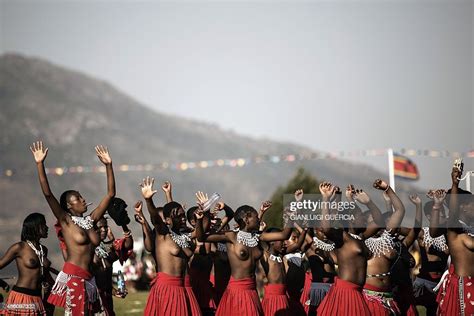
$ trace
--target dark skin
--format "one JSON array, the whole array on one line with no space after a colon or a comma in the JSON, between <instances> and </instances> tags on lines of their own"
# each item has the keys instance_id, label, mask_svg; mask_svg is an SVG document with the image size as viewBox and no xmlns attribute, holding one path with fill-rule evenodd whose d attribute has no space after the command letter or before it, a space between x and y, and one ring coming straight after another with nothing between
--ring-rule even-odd
<instances>
[{"instance_id":1,"label":"dark skin","mask_svg":"<svg viewBox=\"0 0 474 316\"><path fill-rule=\"evenodd\" d=\"M91 269L95 277L99 288L109 290L113 292L117 297L124 298L126 295L126 293L114 293L116 292L112 285L112 264L120 258L113 249L109 253L108 257L103 259L100 258L95 254L92 262ZM115 239L105 218L101 218L96 224L96 231L99 235L101 241L105 241L107 237L113 242L114 238ZM127 251L133 249L133 239L129 235L125 240L123 244L124 250L122 251ZM125 232L129 231L128 226L122 226L123 231Z\"/></svg>"},{"instance_id":2,"label":"dark skin","mask_svg":"<svg viewBox=\"0 0 474 316\"><path fill-rule=\"evenodd\" d=\"M35 142L31 148L37 167L41 188L47 202L62 228L62 231L67 248L67 257L66 261L78 266L87 271L92 260L95 247L100 243L99 235L92 229L86 230L74 224L69 214L76 216L83 216L87 210L87 204L78 191L67 196L67 210L63 209L56 198L51 191L44 167L44 162L49 149L44 147L42 142ZM115 180L112 165L112 160L106 147L100 146L96 146L95 150L99 160L106 166L107 182L107 195L102 199L97 208L93 210L90 216L95 223L103 216L110 202L115 197Z\"/></svg>"},{"instance_id":3,"label":"dark skin","mask_svg":"<svg viewBox=\"0 0 474 316\"><path fill-rule=\"evenodd\" d=\"M289 250L286 245L286 241L279 241L271 242L266 248L263 255L260 260L263 269L267 276L268 284L281 284L285 283L286 277L286 273L285 268L284 261L280 262L269 259L272 254L281 258L285 255L285 254L299 250L303 244L306 236L306 230L303 230L299 237L297 241Z\"/></svg>"},{"instance_id":4,"label":"dark skin","mask_svg":"<svg viewBox=\"0 0 474 316\"><path fill-rule=\"evenodd\" d=\"M367 265L367 261L369 256L369 252L362 240L355 239L347 232L340 228L332 228L329 221L325 218L329 214L329 210L326 204L323 204L322 211L322 216L321 227L324 234L335 243L335 251L339 268L339 277L343 280L362 286L365 284ZM335 188L330 182L322 182L319 187L323 202L329 202L335 193Z\"/></svg>"},{"instance_id":5,"label":"dark skin","mask_svg":"<svg viewBox=\"0 0 474 316\"><path fill-rule=\"evenodd\" d=\"M26 242L22 241L12 245L3 256L0 260L0 269L3 269L15 259L18 271L18 279L15 286L36 290L41 289L41 265L38 257L31 247ZM40 236L37 240L31 241L36 249L40 250L39 243L40 238L47 238L48 232L48 228L44 222L40 229ZM47 257L48 249L43 246L44 256L43 265L44 263L43 272L44 274L49 273L51 263Z\"/></svg>"},{"instance_id":6,"label":"dark skin","mask_svg":"<svg viewBox=\"0 0 474 316\"><path fill-rule=\"evenodd\" d=\"M229 231L222 234L205 234L202 219L204 215L201 211L196 214L197 219L196 232L198 240L204 242L217 242L226 243L228 252L227 253L232 272L231 272L233 279L242 279L256 276L255 275L255 268L263 253L263 250L260 243L255 247L248 247L237 242L237 232ZM260 221L258 217L258 213L255 211L250 213L244 218L244 222L240 229L247 232L255 232L259 231ZM286 228L281 232L261 233L260 238L260 242L269 242L287 239L291 233L291 228Z\"/></svg>"},{"instance_id":7,"label":"dark skin","mask_svg":"<svg viewBox=\"0 0 474 316\"><path fill-rule=\"evenodd\" d=\"M373 185L377 189L382 190L386 193L392 202L394 211L387 223L386 229L389 231L394 232L399 228L405 213L405 208L401 201L395 193L392 188L389 187L388 184L381 180L376 180ZM395 249L391 249L380 256L374 256L368 261L367 270L367 274L376 274L385 273L389 271L393 261L397 258L398 254ZM373 277L367 278L366 283L380 288L387 289L391 287L390 276L386 276L382 277Z\"/></svg>"},{"instance_id":8,"label":"dark skin","mask_svg":"<svg viewBox=\"0 0 474 316\"><path fill-rule=\"evenodd\" d=\"M143 236L145 250L149 252L152 252L154 247L154 241L152 237L152 230L148 222L143 214L142 209L143 203L139 200L135 205L134 209L135 211L135 219L140 225L141 223Z\"/></svg>"},{"instance_id":9,"label":"dark skin","mask_svg":"<svg viewBox=\"0 0 474 316\"><path fill-rule=\"evenodd\" d=\"M459 199L458 194L459 190L459 179L462 174L462 166L460 171L456 168L452 168L451 179L452 177L451 195L449 205L450 212L449 216L447 236L447 241L451 256L452 262L456 275L461 277L470 276L474 276L474 265L472 264L474 261L474 238L470 236L462 230L458 228L459 224L458 220L461 219L469 225L472 223L472 213L474 213L474 203L472 202L463 206L462 212L464 212L461 218L461 209L459 205Z\"/></svg>"},{"instance_id":10,"label":"dark skin","mask_svg":"<svg viewBox=\"0 0 474 316\"><path fill-rule=\"evenodd\" d=\"M335 255L334 251L328 252L315 247L314 245L313 238L307 233L306 240L306 250L305 254L308 259L312 275L313 282L326 282L323 274L330 275L336 275L335 264L337 259ZM324 234L321 229L316 229L314 232L317 238L324 242L329 243L329 242Z\"/></svg>"},{"instance_id":11,"label":"dark skin","mask_svg":"<svg viewBox=\"0 0 474 316\"><path fill-rule=\"evenodd\" d=\"M173 276L184 277L189 259L193 254L193 249L189 248L180 248L171 238L167 225L169 225L173 231L179 234L181 229L186 228L186 217L183 208L176 209L172 211L170 217L165 217L163 220L154 206L152 200L153 196L157 191L153 189L154 179L147 177L140 185L142 194L146 201L150 217L154 218L153 222L156 231L156 235L154 244L155 248L155 260L158 268L158 272L162 272Z\"/></svg>"}]
</instances>

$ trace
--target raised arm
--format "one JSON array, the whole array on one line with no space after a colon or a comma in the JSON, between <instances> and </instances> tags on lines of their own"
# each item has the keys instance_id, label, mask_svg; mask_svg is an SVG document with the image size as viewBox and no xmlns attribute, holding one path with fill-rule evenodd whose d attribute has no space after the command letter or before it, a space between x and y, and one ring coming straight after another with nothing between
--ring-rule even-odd
<instances>
[{"instance_id":1,"label":"raised arm","mask_svg":"<svg viewBox=\"0 0 474 316\"><path fill-rule=\"evenodd\" d=\"M295 223L295 227L298 231L300 235L298 238L297 242L287 247L286 251L287 253L291 253L299 251L301 249L306 238L308 229L306 227L305 229L301 228L298 224Z\"/></svg>"},{"instance_id":2,"label":"raised arm","mask_svg":"<svg viewBox=\"0 0 474 316\"><path fill-rule=\"evenodd\" d=\"M12 245L0 259L0 269L2 269L12 262L18 255L20 251L21 246L20 243L15 243L17 244Z\"/></svg>"},{"instance_id":3,"label":"raised arm","mask_svg":"<svg viewBox=\"0 0 474 316\"><path fill-rule=\"evenodd\" d=\"M335 187L331 183L327 182L322 182L319 186L319 190L322 196L321 215L321 229L328 239L334 242L339 249L343 244L343 229L331 227L331 223L328 219L328 215L330 214L330 209L329 211L328 203L333 197L335 193Z\"/></svg>"},{"instance_id":4,"label":"raised arm","mask_svg":"<svg viewBox=\"0 0 474 316\"><path fill-rule=\"evenodd\" d=\"M223 202L220 202L216 204L214 212L219 212L220 210L224 210L225 214L225 215L222 219L222 221L220 226L217 230L216 232L220 232L232 219L234 216L234 212L231 207L230 207Z\"/></svg>"},{"instance_id":5,"label":"raised arm","mask_svg":"<svg viewBox=\"0 0 474 316\"><path fill-rule=\"evenodd\" d=\"M115 179L112 164L112 160L108 151L107 147L100 145L95 147L96 153L100 161L104 164L106 168L107 182L107 193L105 197L101 201L96 209L91 213L91 217L94 222L98 221L104 214L111 201L115 196L116 192L115 185Z\"/></svg>"},{"instance_id":6,"label":"raised arm","mask_svg":"<svg viewBox=\"0 0 474 316\"><path fill-rule=\"evenodd\" d=\"M145 250L149 251L147 252L152 252L154 247L154 239L152 238L152 234L150 226L145 217L143 214L142 209L143 205L142 201L137 201L134 207L135 213L134 217L137 222L141 224L142 228L143 237Z\"/></svg>"},{"instance_id":7,"label":"raised arm","mask_svg":"<svg viewBox=\"0 0 474 316\"><path fill-rule=\"evenodd\" d=\"M42 141L37 141L29 148L33 154L37 167L40 185L44 196L54 215L60 222L65 218L66 212L61 207L58 201L51 191L45 170L44 163L49 149L44 147Z\"/></svg>"},{"instance_id":8,"label":"raised arm","mask_svg":"<svg viewBox=\"0 0 474 316\"><path fill-rule=\"evenodd\" d=\"M433 205L431 213L429 232L432 237L435 238L442 235L445 231L445 229L441 228L439 224L440 212L443 208L443 204L446 197L446 191L442 189L440 189L433 192Z\"/></svg>"},{"instance_id":9,"label":"raised arm","mask_svg":"<svg viewBox=\"0 0 474 316\"><path fill-rule=\"evenodd\" d=\"M384 219L380 210L372 200L368 194L362 190L356 190L354 196L355 200L360 203L367 206L371 213L374 222L380 227L385 227L385 223Z\"/></svg>"},{"instance_id":10,"label":"raised arm","mask_svg":"<svg viewBox=\"0 0 474 316\"><path fill-rule=\"evenodd\" d=\"M451 174L452 183L449 201L449 212L448 227L459 227L458 219L459 221L459 211L458 196L459 190L458 190L460 178L461 178L463 170L463 164L462 162L459 168L453 166Z\"/></svg>"},{"instance_id":11,"label":"raised arm","mask_svg":"<svg viewBox=\"0 0 474 316\"><path fill-rule=\"evenodd\" d=\"M203 226L203 222L204 212L201 210L195 213L196 221L195 237L196 237L198 241L203 242L219 242L224 243L229 242L231 241L229 237L228 238L227 233L214 234L210 234L206 233Z\"/></svg>"},{"instance_id":12,"label":"raised arm","mask_svg":"<svg viewBox=\"0 0 474 316\"><path fill-rule=\"evenodd\" d=\"M264 215L267 210L272 206L272 202L270 201L266 201L262 203L260 209L258 216L259 220L262 221Z\"/></svg>"},{"instance_id":13,"label":"raised arm","mask_svg":"<svg viewBox=\"0 0 474 316\"><path fill-rule=\"evenodd\" d=\"M387 193L388 196L392 202L394 211L387 223L386 228L389 232L390 231L397 228L401 225L401 223L405 214L405 208L403 204L399 198L393 190L387 183L380 179L378 179L374 182L373 186L377 189L381 190Z\"/></svg>"},{"instance_id":14,"label":"raised arm","mask_svg":"<svg viewBox=\"0 0 474 316\"><path fill-rule=\"evenodd\" d=\"M416 209L415 214L414 226L410 230L408 234L403 241L403 242L407 248L410 248L413 244L414 242L417 238L421 230L422 224L422 202L420 197L416 194L413 194L409 196L410 201L414 204Z\"/></svg>"},{"instance_id":15,"label":"raised arm","mask_svg":"<svg viewBox=\"0 0 474 316\"><path fill-rule=\"evenodd\" d=\"M158 191L153 190L154 178L146 177L140 185L142 195L145 199L147 206L147 208L151 218L151 220L156 229L157 234L159 232L162 234L168 230L166 224L163 220L159 214L157 209L154 205L153 200L152 201L153 195Z\"/></svg>"},{"instance_id":16,"label":"raised arm","mask_svg":"<svg viewBox=\"0 0 474 316\"><path fill-rule=\"evenodd\" d=\"M171 202L173 201L172 194L172 187L171 182L167 181L162 185L162 190L164 191L167 203Z\"/></svg>"}]
</instances>

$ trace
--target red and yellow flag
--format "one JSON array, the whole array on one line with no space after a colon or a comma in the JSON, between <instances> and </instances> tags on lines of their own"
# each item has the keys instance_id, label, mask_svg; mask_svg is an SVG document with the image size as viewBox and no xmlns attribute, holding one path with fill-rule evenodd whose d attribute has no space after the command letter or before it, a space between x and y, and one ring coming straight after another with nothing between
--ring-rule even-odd
<instances>
[{"instance_id":1,"label":"red and yellow flag","mask_svg":"<svg viewBox=\"0 0 474 316\"><path fill-rule=\"evenodd\" d=\"M419 174L418 169L415 163L408 158L399 154L394 153L393 157L394 165L394 175L400 177L407 179L414 180L418 180L419 178Z\"/></svg>"}]
</instances>

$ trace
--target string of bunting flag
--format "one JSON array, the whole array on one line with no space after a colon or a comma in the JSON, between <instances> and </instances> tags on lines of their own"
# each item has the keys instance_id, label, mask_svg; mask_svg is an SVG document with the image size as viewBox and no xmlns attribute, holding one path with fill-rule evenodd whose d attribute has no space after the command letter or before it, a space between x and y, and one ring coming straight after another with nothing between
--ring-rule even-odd
<instances>
[{"instance_id":1,"label":"string of bunting flag","mask_svg":"<svg viewBox=\"0 0 474 316\"><path fill-rule=\"evenodd\" d=\"M372 149L370 150L342 151L337 151L322 153L292 154L280 155L263 155L247 158L205 160L192 162L163 162L155 164L122 164L115 168L116 171L125 172L159 171L163 170L180 171L184 171L192 169L200 169L220 167L240 168L252 164L293 162L323 159L329 159L359 157L370 157L383 156L387 155L387 149ZM474 158L474 149L465 153L442 150L402 149L396 153L399 153L406 156L411 156L441 158ZM67 167L63 166L61 167L50 167L45 169L47 174L61 176L66 174L87 173L105 173L105 166L73 166ZM0 174L7 177L12 177L18 172L14 169L6 169L0 168Z\"/></svg>"}]
</instances>

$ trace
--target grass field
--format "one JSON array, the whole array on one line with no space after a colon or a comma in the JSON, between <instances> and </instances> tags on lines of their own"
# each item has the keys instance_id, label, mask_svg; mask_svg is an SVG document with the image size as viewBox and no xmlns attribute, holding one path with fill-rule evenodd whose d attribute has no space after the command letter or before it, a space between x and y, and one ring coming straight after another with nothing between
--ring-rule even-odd
<instances>
[{"instance_id":1,"label":"grass field","mask_svg":"<svg viewBox=\"0 0 474 316\"><path fill-rule=\"evenodd\" d=\"M117 316L126 315L143 315L143 313L148 295L149 292L139 292L135 293L129 293L125 299L114 298L114 310ZM59 308L55 310L55 316L59 316L64 314L63 310Z\"/></svg>"}]
</instances>

